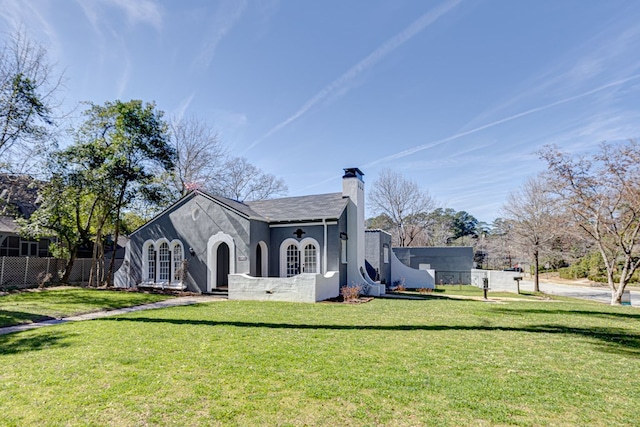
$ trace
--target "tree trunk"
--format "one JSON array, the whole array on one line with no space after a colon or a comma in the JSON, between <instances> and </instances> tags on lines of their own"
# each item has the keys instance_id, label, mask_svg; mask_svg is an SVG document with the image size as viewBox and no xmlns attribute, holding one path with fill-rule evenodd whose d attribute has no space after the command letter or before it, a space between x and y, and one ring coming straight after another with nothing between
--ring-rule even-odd
<instances>
[{"instance_id":1,"label":"tree trunk","mask_svg":"<svg viewBox=\"0 0 640 427\"><path fill-rule=\"evenodd\" d=\"M537 249L534 252L534 292L540 292L539 287L539 253Z\"/></svg>"},{"instance_id":2,"label":"tree trunk","mask_svg":"<svg viewBox=\"0 0 640 427\"><path fill-rule=\"evenodd\" d=\"M62 284L68 284L68 281L75 261L77 257L77 247L75 247L70 250L70 255L69 259L66 264L64 273L61 279L60 279Z\"/></svg>"},{"instance_id":3,"label":"tree trunk","mask_svg":"<svg viewBox=\"0 0 640 427\"><path fill-rule=\"evenodd\" d=\"M115 226L114 235L114 244L109 267L107 277L107 287L113 286L113 280L115 261L118 246L118 242L120 231L120 219L121 209L124 197L125 192L123 187L119 195L118 204L116 210Z\"/></svg>"},{"instance_id":4,"label":"tree trunk","mask_svg":"<svg viewBox=\"0 0 640 427\"><path fill-rule=\"evenodd\" d=\"M99 284L98 271L99 268L98 263L98 248L101 243L102 237L101 233L101 229L97 229L93 247L91 267L90 271L89 280L89 286L93 287L95 283L96 288Z\"/></svg>"},{"instance_id":5,"label":"tree trunk","mask_svg":"<svg viewBox=\"0 0 640 427\"><path fill-rule=\"evenodd\" d=\"M617 290L614 285L611 289L612 292L611 305L621 305L622 294L623 294L626 287L626 282L625 284L622 278L621 279L619 284Z\"/></svg>"}]
</instances>

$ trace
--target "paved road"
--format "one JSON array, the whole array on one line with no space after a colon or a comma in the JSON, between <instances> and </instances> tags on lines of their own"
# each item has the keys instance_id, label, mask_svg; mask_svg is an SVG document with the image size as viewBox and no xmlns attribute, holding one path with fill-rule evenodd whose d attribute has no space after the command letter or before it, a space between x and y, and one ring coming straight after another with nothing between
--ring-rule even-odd
<instances>
[{"instance_id":1,"label":"paved road","mask_svg":"<svg viewBox=\"0 0 640 427\"><path fill-rule=\"evenodd\" d=\"M589 287L574 285L567 285L543 282L541 282L539 286L541 291L548 294L585 299L590 300L607 303L610 303L611 299L611 291L606 287ZM640 307L640 292L635 291L631 291L631 302L632 306ZM520 285L521 289L527 291L533 291L533 281L522 281Z\"/></svg>"}]
</instances>

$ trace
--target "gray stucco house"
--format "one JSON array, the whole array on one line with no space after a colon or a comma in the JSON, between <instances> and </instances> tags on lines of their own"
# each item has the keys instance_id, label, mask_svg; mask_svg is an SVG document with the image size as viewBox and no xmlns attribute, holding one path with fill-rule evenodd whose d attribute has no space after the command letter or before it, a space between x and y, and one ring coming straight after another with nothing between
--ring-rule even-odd
<instances>
[{"instance_id":1,"label":"gray stucco house","mask_svg":"<svg viewBox=\"0 0 640 427\"><path fill-rule=\"evenodd\" d=\"M389 278L381 283L380 277L369 277L365 260L364 188L363 173L357 168L346 168L342 180L342 192L243 203L195 190L185 196L130 236L123 265L116 273L115 284L120 287L147 286L187 290L204 293L227 288L230 299L282 300L314 302L338 296L340 287L346 285L361 285L371 295L381 295L392 277L393 261L395 257L388 247L390 240L386 237L371 240L369 252L381 254L378 263L390 265L382 269ZM402 265L397 270L406 277L416 276L416 287L427 287L433 282L427 272L414 270Z\"/></svg>"}]
</instances>

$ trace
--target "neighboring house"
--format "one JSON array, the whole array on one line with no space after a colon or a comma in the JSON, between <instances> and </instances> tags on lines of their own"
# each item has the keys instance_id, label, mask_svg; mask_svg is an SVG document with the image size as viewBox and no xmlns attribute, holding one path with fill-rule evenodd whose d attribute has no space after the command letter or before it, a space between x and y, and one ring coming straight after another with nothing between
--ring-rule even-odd
<instances>
[{"instance_id":1,"label":"neighboring house","mask_svg":"<svg viewBox=\"0 0 640 427\"><path fill-rule=\"evenodd\" d=\"M228 289L230 299L284 300L312 302L339 296L340 286L360 285L373 296L385 293L385 285L367 273L365 258L364 193L363 173L357 168L344 169L342 192L317 195L284 198L243 203L196 190L188 194L155 218L130 235L123 266L116 272L115 285L121 287L148 286L190 290L196 292L211 292L217 289ZM384 245L370 251L388 255L399 264L411 287L433 287L433 277L428 272L414 270L402 265L379 238L371 243Z\"/></svg>"},{"instance_id":2,"label":"neighboring house","mask_svg":"<svg viewBox=\"0 0 640 427\"><path fill-rule=\"evenodd\" d=\"M20 256L41 257L50 257L49 251L50 239L46 238L34 240L21 237L16 219L21 218L29 218L37 208L39 203L38 191L43 183L27 175L0 174L0 256L7 256L16 257Z\"/></svg>"}]
</instances>

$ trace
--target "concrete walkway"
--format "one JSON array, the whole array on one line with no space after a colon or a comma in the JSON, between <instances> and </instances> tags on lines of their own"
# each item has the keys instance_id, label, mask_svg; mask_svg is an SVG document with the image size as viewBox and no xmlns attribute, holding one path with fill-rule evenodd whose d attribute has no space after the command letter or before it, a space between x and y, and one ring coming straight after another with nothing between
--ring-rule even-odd
<instances>
[{"instance_id":1,"label":"concrete walkway","mask_svg":"<svg viewBox=\"0 0 640 427\"><path fill-rule=\"evenodd\" d=\"M224 301L227 299L222 297L209 295L195 295L175 298L148 304L141 305L106 311L98 311L59 319L55 319L39 322L0 328L0 335L8 334L33 329L65 323L103 318L138 311L190 305L207 302L220 301Z\"/></svg>"}]
</instances>

